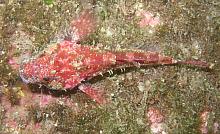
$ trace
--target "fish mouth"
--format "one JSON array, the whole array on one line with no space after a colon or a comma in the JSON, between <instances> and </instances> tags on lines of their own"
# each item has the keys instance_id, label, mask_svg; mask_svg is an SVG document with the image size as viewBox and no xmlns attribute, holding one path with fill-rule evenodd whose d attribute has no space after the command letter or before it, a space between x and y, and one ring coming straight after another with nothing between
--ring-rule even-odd
<instances>
[{"instance_id":1,"label":"fish mouth","mask_svg":"<svg viewBox=\"0 0 220 134\"><path fill-rule=\"evenodd\" d=\"M24 64L21 64L19 67L19 75L22 80L25 84L28 84L33 83L31 84L38 82L38 79L32 76L33 77L29 77L26 75L24 69L25 71L24 66Z\"/></svg>"}]
</instances>

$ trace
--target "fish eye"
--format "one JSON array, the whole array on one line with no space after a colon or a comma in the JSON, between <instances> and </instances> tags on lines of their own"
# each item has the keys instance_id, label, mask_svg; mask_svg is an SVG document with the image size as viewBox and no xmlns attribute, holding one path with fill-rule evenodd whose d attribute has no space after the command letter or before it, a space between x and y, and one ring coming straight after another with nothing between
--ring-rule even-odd
<instances>
[{"instance_id":1,"label":"fish eye","mask_svg":"<svg viewBox=\"0 0 220 134\"><path fill-rule=\"evenodd\" d=\"M44 77L43 80L47 82L51 79L48 77Z\"/></svg>"},{"instance_id":2,"label":"fish eye","mask_svg":"<svg viewBox=\"0 0 220 134\"><path fill-rule=\"evenodd\" d=\"M65 35L64 40L69 41L73 40L72 39L72 37L70 36L66 36Z\"/></svg>"}]
</instances>

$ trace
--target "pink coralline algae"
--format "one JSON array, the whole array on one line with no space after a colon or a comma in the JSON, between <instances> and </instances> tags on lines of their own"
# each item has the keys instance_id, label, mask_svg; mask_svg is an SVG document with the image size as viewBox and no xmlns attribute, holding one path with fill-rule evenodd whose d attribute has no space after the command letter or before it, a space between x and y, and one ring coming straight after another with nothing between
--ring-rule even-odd
<instances>
[{"instance_id":1,"label":"pink coralline algae","mask_svg":"<svg viewBox=\"0 0 220 134\"><path fill-rule=\"evenodd\" d=\"M16 104L12 105L9 100L10 95L5 95L1 97L0 98L1 103L4 109L3 111L5 112L4 117L2 121L10 132L20 132L21 129L25 131L29 131L27 130L29 129L35 133L41 133L42 129L41 127L42 123L35 123L29 120L30 108L34 106L44 109L47 105L51 105L57 103L61 104L70 108L74 111L76 112L80 111L78 106L74 101L67 97L59 98L48 94L48 95L36 93L31 92L27 86L23 84L21 86L22 90L19 90L19 102Z\"/></svg>"},{"instance_id":2,"label":"pink coralline algae","mask_svg":"<svg viewBox=\"0 0 220 134\"><path fill-rule=\"evenodd\" d=\"M159 110L159 109L152 107L150 107L147 112L147 117L150 124L151 132L154 134L166 134L163 121L164 119L164 117Z\"/></svg>"},{"instance_id":3,"label":"pink coralline algae","mask_svg":"<svg viewBox=\"0 0 220 134\"><path fill-rule=\"evenodd\" d=\"M71 27L70 31L72 31L71 35L72 35L71 39L75 41L80 40L81 40L89 34L93 32L94 32L94 31L96 27L96 21L93 16L91 11L87 10L85 10L79 17L71 22L70 27Z\"/></svg>"},{"instance_id":4,"label":"pink coralline algae","mask_svg":"<svg viewBox=\"0 0 220 134\"><path fill-rule=\"evenodd\" d=\"M208 117L209 111L206 111L202 112L202 113L200 117L201 121L201 125L200 130L202 134L207 134L208 132L208 122L207 124L208 120Z\"/></svg>"},{"instance_id":5,"label":"pink coralline algae","mask_svg":"<svg viewBox=\"0 0 220 134\"><path fill-rule=\"evenodd\" d=\"M64 39L62 42L53 44L50 45L39 54L34 56L28 60L24 60L20 67L20 76L24 82L28 83L41 84L46 86L52 89L63 90L73 89L77 88L84 92L99 103L103 103L106 101L98 94L97 90L93 90L89 84L84 84L86 81L99 74L107 71L111 69L123 67L127 65L152 65L179 64L177 63L186 64L190 64L201 67L206 67L210 66L207 63L198 61L188 62L179 62L170 57L164 56L156 52L144 52L139 50L135 51L119 51L115 52L100 50L96 48L89 46L85 46L78 43L94 30L95 26L94 18L90 17L92 13L87 11L82 14L81 16L71 23L72 33L71 37L71 41Z\"/></svg>"},{"instance_id":6,"label":"pink coralline algae","mask_svg":"<svg viewBox=\"0 0 220 134\"><path fill-rule=\"evenodd\" d=\"M141 27L152 26L153 27L161 23L160 22L159 16L158 18L156 15L156 17L151 13L147 11L142 11L138 12L137 16L141 17L141 20L139 22L139 26Z\"/></svg>"},{"instance_id":7,"label":"pink coralline algae","mask_svg":"<svg viewBox=\"0 0 220 134\"><path fill-rule=\"evenodd\" d=\"M17 57L13 57L9 59L8 64L11 65L12 69L17 70L19 67L19 63L17 62L18 58Z\"/></svg>"},{"instance_id":8,"label":"pink coralline algae","mask_svg":"<svg viewBox=\"0 0 220 134\"><path fill-rule=\"evenodd\" d=\"M220 129L219 131L220 128L219 127L219 122L215 121L212 125L210 121L210 117L213 113L212 112L208 110L204 110L200 115L200 125L199 129L202 134L206 134L211 133L215 134L219 133Z\"/></svg>"}]
</instances>

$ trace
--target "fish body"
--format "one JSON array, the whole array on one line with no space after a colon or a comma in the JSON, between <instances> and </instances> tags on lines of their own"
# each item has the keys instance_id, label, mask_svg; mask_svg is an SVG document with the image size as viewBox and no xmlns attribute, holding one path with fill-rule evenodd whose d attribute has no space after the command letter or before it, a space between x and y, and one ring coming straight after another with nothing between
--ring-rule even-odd
<instances>
[{"instance_id":1,"label":"fish body","mask_svg":"<svg viewBox=\"0 0 220 134\"><path fill-rule=\"evenodd\" d=\"M47 49L41 54L30 59L30 60L23 63L21 68L20 74L24 80L30 83L40 83L45 84L50 87L54 89L66 89L73 88L78 85L84 80L92 77L103 70L110 68L116 64L116 57L113 53L107 52L103 52L96 50L92 47L80 45L70 41L62 41L64 42L53 45L53 49L49 51Z\"/></svg>"},{"instance_id":2,"label":"fish body","mask_svg":"<svg viewBox=\"0 0 220 134\"><path fill-rule=\"evenodd\" d=\"M113 52L112 51L100 50L96 48L79 44L78 42L84 39L88 35L94 31L96 24L91 12L87 10L70 24L70 34L68 40L63 39L60 43L56 43L48 45L43 51L27 60L24 60L20 65L20 71L19 69L20 76L25 83L42 84L52 89L62 90L75 89L76 86L82 91L88 95L99 103L103 102L102 98L91 86L81 83L101 73L103 73L109 70L125 66L135 65L133 66L150 65L162 65L183 64L192 65L194 66L207 68L210 66L206 62L200 61L191 60L187 61L178 61L170 57L161 55L157 52L143 51L138 50L136 51L131 51L129 50Z\"/></svg>"}]
</instances>

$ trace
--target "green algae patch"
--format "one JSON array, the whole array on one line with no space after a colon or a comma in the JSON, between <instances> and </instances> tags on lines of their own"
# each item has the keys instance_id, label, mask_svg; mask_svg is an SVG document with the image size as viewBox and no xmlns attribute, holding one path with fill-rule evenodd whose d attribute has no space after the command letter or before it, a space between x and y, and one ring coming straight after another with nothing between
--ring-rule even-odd
<instances>
[{"instance_id":1,"label":"green algae patch","mask_svg":"<svg viewBox=\"0 0 220 134\"><path fill-rule=\"evenodd\" d=\"M53 4L54 0L43 0L45 4L49 5Z\"/></svg>"}]
</instances>

